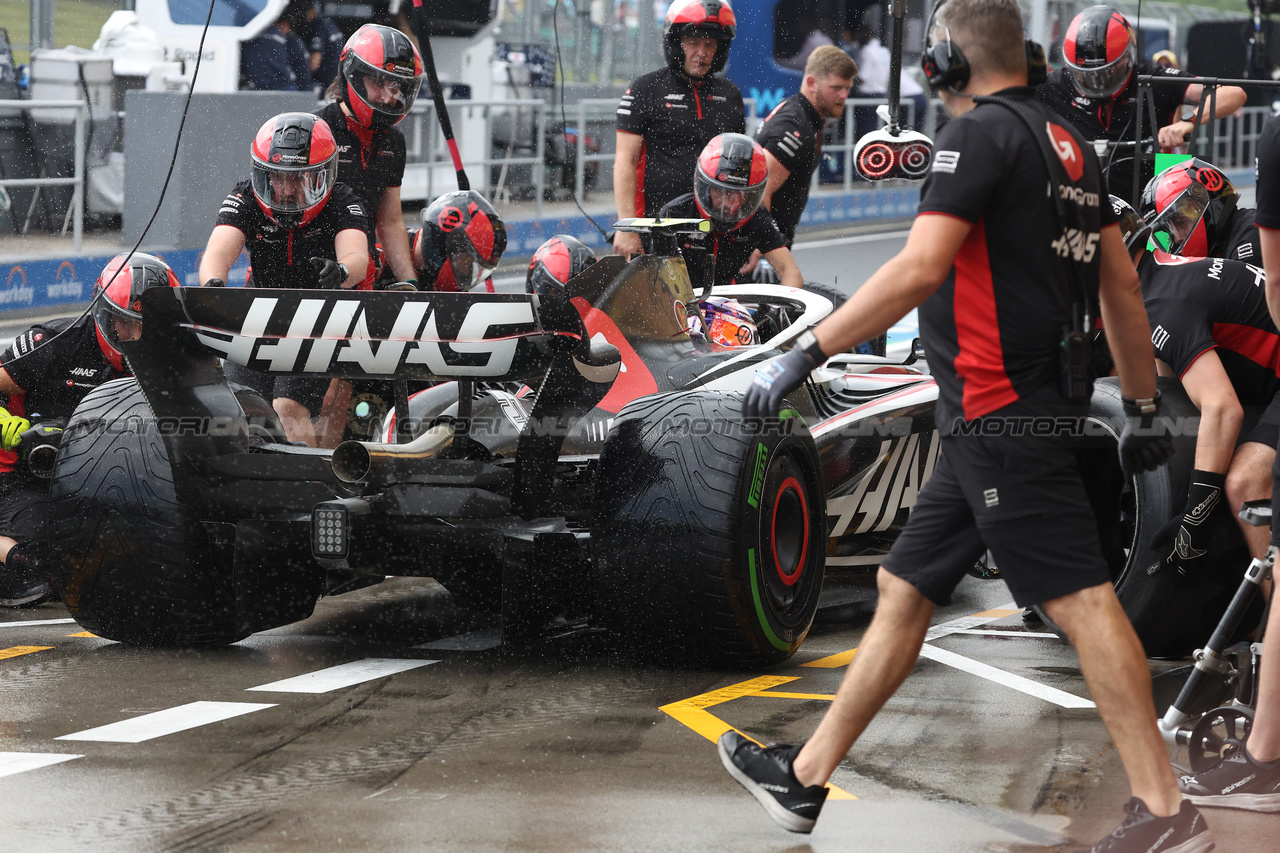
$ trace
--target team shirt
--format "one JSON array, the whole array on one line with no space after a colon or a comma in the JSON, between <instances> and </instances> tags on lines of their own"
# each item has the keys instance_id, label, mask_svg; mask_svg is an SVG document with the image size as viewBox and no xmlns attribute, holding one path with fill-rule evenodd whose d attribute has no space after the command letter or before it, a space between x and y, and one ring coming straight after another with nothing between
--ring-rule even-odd
<instances>
[{"instance_id":1,"label":"team shirt","mask_svg":"<svg viewBox=\"0 0 1280 853\"><path fill-rule=\"evenodd\" d=\"M1256 160L1256 227L1272 230L1280 230L1280 120L1273 118L1266 124L1258 141Z\"/></svg>"},{"instance_id":2,"label":"team shirt","mask_svg":"<svg viewBox=\"0 0 1280 853\"><path fill-rule=\"evenodd\" d=\"M97 386L123 375L110 364L98 344L94 322L90 316L79 318L58 318L32 327L16 337L0 355L0 364L24 392L10 396L6 407L11 414L27 417L36 414L49 418L70 418L80 401ZM15 451L0 450L0 472L12 472L18 458Z\"/></svg>"},{"instance_id":3,"label":"team shirt","mask_svg":"<svg viewBox=\"0 0 1280 853\"><path fill-rule=\"evenodd\" d=\"M261 209L248 181L241 181L222 203L215 224L232 226L243 233L253 272L253 287L318 289L319 282L309 258L316 257L337 260L335 237L341 230L355 229L367 234L369 229L363 206L354 192L342 182L336 184L324 207L312 221L296 229L284 229L272 222Z\"/></svg>"},{"instance_id":4,"label":"team shirt","mask_svg":"<svg viewBox=\"0 0 1280 853\"><path fill-rule=\"evenodd\" d=\"M338 181L353 190L359 196L364 207L370 233L374 232L378 212L385 189L402 185L406 159L406 143L402 132L395 126L382 133L374 134L343 113L338 102L331 102L315 113L329 125L338 148Z\"/></svg>"},{"instance_id":5,"label":"team shirt","mask_svg":"<svg viewBox=\"0 0 1280 853\"><path fill-rule=\"evenodd\" d=\"M1243 209L1237 208L1233 213L1227 226L1228 234L1224 257L1234 260L1257 264L1261 264L1261 250L1256 223L1256 209Z\"/></svg>"},{"instance_id":6,"label":"team shirt","mask_svg":"<svg viewBox=\"0 0 1280 853\"><path fill-rule=\"evenodd\" d=\"M1068 214L1080 227L1063 225L1045 196L1048 177L1041 151L1025 125L1012 111L995 104L982 104L946 124L936 138L933 162L921 190L920 215L951 215L973 225L943 285L919 309L921 330L939 388L938 421L949 431L957 418L970 420L1009 406L1047 385L1059 383L1059 346L1064 326L1071 324L1071 303L1078 302L1080 285L1068 266L1074 260L1092 306L1098 306L1098 246L1101 228L1117 221L1104 192L1097 160L1090 145L1035 99L1032 89L1020 86L998 93L1023 102L1031 111L1044 117L1071 183L1061 185Z\"/></svg>"},{"instance_id":7,"label":"team shirt","mask_svg":"<svg viewBox=\"0 0 1280 853\"><path fill-rule=\"evenodd\" d=\"M1049 74L1045 83L1038 87L1037 96L1087 140L1104 139L1116 141L1132 141L1136 130L1138 75L1188 77L1187 73L1177 69L1160 68L1140 63L1135 68L1126 87L1112 99L1093 99L1080 94L1073 85L1066 68L1059 69ZM1160 128L1172 124L1185 100L1187 85L1158 83L1149 87ZM1108 154L1102 163L1105 169L1108 158L1112 162L1107 179L1111 193L1132 202L1133 162L1131 149ZM1154 137L1158 129L1148 128L1149 118L1144 114L1144 137ZM1139 185L1139 193L1153 174L1144 174ZM1154 165L1149 163L1145 172L1153 172Z\"/></svg>"},{"instance_id":8,"label":"team shirt","mask_svg":"<svg viewBox=\"0 0 1280 853\"><path fill-rule=\"evenodd\" d=\"M709 141L723 132L745 132L744 103L737 86L723 77L712 75L695 82L667 67L636 78L621 98L617 113L617 130L644 137L637 177L637 195L634 208L636 216L654 216L667 202L688 191L694 175L698 156Z\"/></svg>"},{"instance_id":9,"label":"team shirt","mask_svg":"<svg viewBox=\"0 0 1280 853\"><path fill-rule=\"evenodd\" d=\"M1215 349L1242 405L1267 405L1280 389L1280 333L1270 318L1265 299L1265 272L1257 266L1222 258L1188 259L1153 251L1142 258L1138 270L1156 354L1180 379L1202 354Z\"/></svg>"},{"instance_id":10,"label":"team shirt","mask_svg":"<svg viewBox=\"0 0 1280 853\"><path fill-rule=\"evenodd\" d=\"M797 226L808 199L813 171L818 164L821 151L823 120L815 107L800 93L786 99L776 107L756 130L756 141L776 158L790 173L787 179L772 196L770 210L775 223L784 236L789 248L793 241Z\"/></svg>"},{"instance_id":11,"label":"team shirt","mask_svg":"<svg viewBox=\"0 0 1280 853\"><path fill-rule=\"evenodd\" d=\"M688 235L681 235L683 254L695 291L705 284L709 260L708 253L697 248L710 242L710 255L715 257L714 286L732 284L735 276L757 248L764 255L787 244L767 209L760 207L752 217L739 229L727 233L713 232L699 243ZM683 218L703 218L697 207L693 193L686 193L665 205L660 212L662 217Z\"/></svg>"}]
</instances>

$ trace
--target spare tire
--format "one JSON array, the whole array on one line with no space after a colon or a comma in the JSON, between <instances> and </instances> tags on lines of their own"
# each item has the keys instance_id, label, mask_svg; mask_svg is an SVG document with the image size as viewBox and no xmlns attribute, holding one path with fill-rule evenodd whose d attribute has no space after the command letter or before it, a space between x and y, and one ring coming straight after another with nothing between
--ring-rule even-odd
<instances>
[{"instance_id":1,"label":"spare tire","mask_svg":"<svg viewBox=\"0 0 1280 853\"><path fill-rule=\"evenodd\" d=\"M820 465L813 439L798 416L786 418L760 433L750 433L741 422L741 396L709 392L687 392L646 397L626 405L612 424L595 475L591 541L598 597L606 624L636 651L682 663L698 661L754 666L777 663L791 656L805 638L816 613L825 564L826 512Z\"/></svg>"},{"instance_id":2,"label":"spare tire","mask_svg":"<svg viewBox=\"0 0 1280 853\"><path fill-rule=\"evenodd\" d=\"M1183 575L1163 565L1164 553L1151 549L1150 540L1156 529L1183 511L1195 456L1196 432L1190 425L1198 423L1199 412L1176 380L1165 378L1159 380L1163 413L1179 428L1173 438L1176 451L1165 466L1126 479L1120 471L1117 453L1118 427L1124 420L1120 388L1115 378L1097 381L1091 403L1090 420L1102 426L1106 436L1079 451L1081 467L1117 595L1150 657L1182 657L1203 646L1222 617L1251 560L1243 537L1231 513L1218 513L1210 518L1209 547L1212 562L1207 570Z\"/></svg>"},{"instance_id":3,"label":"spare tire","mask_svg":"<svg viewBox=\"0 0 1280 853\"><path fill-rule=\"evenodd\" d=\"M231 643L248 635L255 626L238 616L233 587L233 552L227 542L215 542L207 527L191 515L177 497L168 450L137 380L123 379L101 385L82 400L66 428L50 485L50 526L57 574L54 580L76 622L99 636L131 644L204 648ZM236 387L236 395L249 419L251 441L283 440L283 431L270 405L251 389Z\"/></svg>"}]
</instances>

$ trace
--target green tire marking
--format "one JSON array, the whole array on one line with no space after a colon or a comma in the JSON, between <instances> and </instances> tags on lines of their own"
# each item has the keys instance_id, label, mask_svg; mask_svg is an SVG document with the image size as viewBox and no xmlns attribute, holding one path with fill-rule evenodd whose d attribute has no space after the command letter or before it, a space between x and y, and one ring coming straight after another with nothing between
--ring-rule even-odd
<instances>
[{"instance_id":1,"label":"green tire marking","mask_svg":"<svg viewBox=\"0 0 1280 853\"><path fill-rule=\"evenodd\" d=\"M759 509L759 501L761 496L768 455L767 450L763 442L759 442L757 446L755 466L752 483L748 498L749 505L754 509Z\"/></svg>"},{"instance_id":2,"label":"green tire marking","mask_svg":"<svg viewBox=\"0 0 1280 853\"><path fill-rule=\"evenodd\" d=\"M783 651L789 651L790 645L778 638L769 625L760 597L756 569L755 548L748 548L748 557L752 596L759 623L764 631L767 640L776 648Z\"/></svg>"}]
</instances>

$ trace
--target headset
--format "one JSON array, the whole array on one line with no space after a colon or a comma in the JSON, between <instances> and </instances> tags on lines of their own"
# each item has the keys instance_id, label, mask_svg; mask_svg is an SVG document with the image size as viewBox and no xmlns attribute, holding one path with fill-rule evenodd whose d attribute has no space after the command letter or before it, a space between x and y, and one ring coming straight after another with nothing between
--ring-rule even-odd
<instances>
[{"instance_id":1,"label":"headset","mask_svg":"<svg viewBox=\"0 0 1280 853\"><path fill-rule=\"evenodd\" d=\"M951 39L949 29L944 26L946 37L930 45L928 41L935 26L935 21L940 10L946 4L944 0L933 7L924 34L926 45L921 58L921 66L931 88L935 91L945 87L957 94L969 81L971 74L971 66L961 50ZM1040 44L1027 38L1024 42L1027 66L1028 85L1035 88L1046 81L1048 71L1045 50Z\"/></svg>"}]
</instances>

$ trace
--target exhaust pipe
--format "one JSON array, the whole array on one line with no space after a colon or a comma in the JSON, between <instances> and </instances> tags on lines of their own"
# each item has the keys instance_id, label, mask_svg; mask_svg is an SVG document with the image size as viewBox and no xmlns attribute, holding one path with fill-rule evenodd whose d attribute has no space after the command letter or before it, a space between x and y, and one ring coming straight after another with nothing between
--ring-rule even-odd
<instances>
[{"instance_id":1,"label":"exhaust pipe","mask_svg":"<svg viewBox=\"0 0 1280 853\"><path fill-rule=\"evenodd\" d=\"M356 483L365 481L374 468L397 461L430 458L438 455L440 451L450 443L454 436L452 424L440 424L431 428L410 442L395 444L349 440L338 445L332 452L331 464L333 473L338 480L345 483Z\"/></svg>"}]
</instances>

